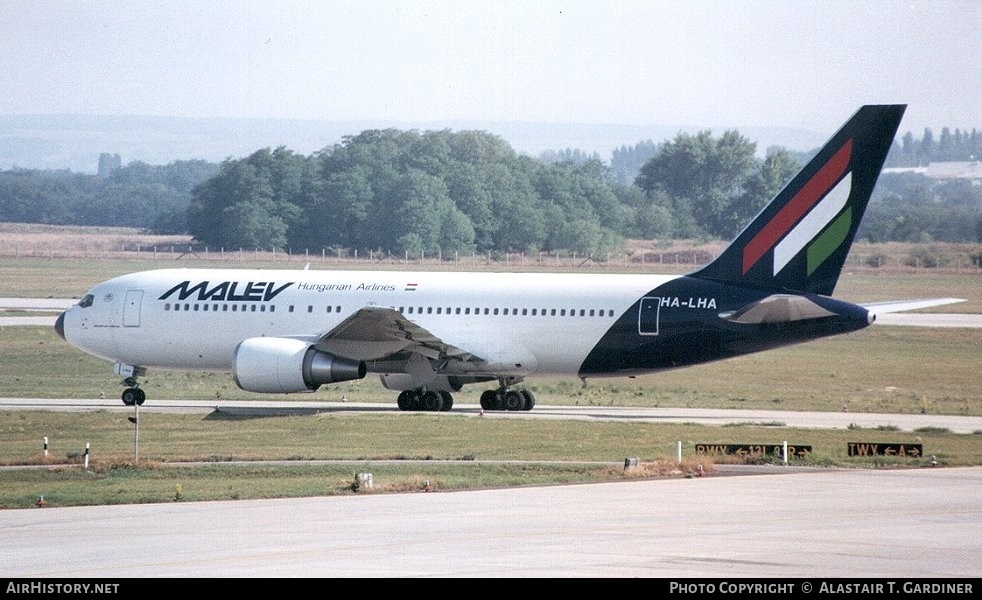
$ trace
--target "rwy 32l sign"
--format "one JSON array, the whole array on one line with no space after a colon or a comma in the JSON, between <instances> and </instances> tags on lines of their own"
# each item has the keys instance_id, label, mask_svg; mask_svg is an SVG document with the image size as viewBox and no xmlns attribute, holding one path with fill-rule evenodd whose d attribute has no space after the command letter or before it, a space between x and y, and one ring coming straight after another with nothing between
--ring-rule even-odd
<instances>
[{"instance_id":1,"label":"rwy 32l sign","mask_svg":"<svg viewBox=\"0 0 982 600\"><path fill-rule=\"evenodd\" d=\"M776 444L695 444L695 452L699 455L734 455L743 457L762 456L766 455L783 457L783 446ZM811 454L813 448L809 445L787 445L788 457L803 458Z\"/></svg>"}]
</instances>

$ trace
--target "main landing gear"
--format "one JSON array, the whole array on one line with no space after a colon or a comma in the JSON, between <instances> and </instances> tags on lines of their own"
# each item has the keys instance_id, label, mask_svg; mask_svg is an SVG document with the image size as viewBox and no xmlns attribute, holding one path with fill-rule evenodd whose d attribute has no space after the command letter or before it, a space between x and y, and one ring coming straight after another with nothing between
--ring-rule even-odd
<instances>
[{"instance_id":1,"label":"main landing gear","mask_svg":"<svg viewBox=\"0 0 982 600\"><path fill-rule=\"evenodd\" d=\"M485 410L507 411L530 411L535 405L535 398L532 392L528 390L508 390L503 387L495 390L487 390L482 393L480 400L481 407Z\"/></svg>"},{"instance_id":2,"label":"main landing gear","mask_svg":"<svg viewBox=\"0 0 982 600\"><path fill-rule=\"evenodd\" d=\"M450 411L453 405L453 397L448 391L441 391L405 390L400 393L397 400L400 410L407 411L425 411L442 412Z\"/></svg>"},{"instance_id":3,"label":"main landing gear","mask_svg":"<svg viewBox=\"0 0 982 600\"><path fill-rule=\"evenodd\" d=\"M500 388L486 391L481 394L480 405L483 410L506 411L531 411L535 405L535 396L529 390L510 390L503 384ZM443 412L450 411L453 406L453 396L448 391L426 391L417 389L403 391L398 395L397 403L401 411L420 411Z\"/></svg>"}]
</instances>

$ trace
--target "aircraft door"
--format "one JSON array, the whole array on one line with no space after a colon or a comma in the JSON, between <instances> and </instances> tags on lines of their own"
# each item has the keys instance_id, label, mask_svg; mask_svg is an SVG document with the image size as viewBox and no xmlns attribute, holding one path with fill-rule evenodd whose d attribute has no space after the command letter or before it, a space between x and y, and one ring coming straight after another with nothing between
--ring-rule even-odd
<instances>
[{"instance_id":1,"label":"aircraft door","mask_svg":"<svg viewBox=\"0 0 982 600\"><path fill-rule=\"evenodd\" d=\"M129 290L126 294L123 309L123 327L139 327L141 323L141 310L143 290Z\"/></svg>"},{"instance_id":2,"label":"aircraft door","mask_svg":"<svg viewBox=\"0 0 982 600\"><path fill-rule=\"evenodd\" d=\"M659 322L661 303L661 297L646 297L641 299L639 308L638 325L638 331L639 335L647 335L656 336L659 332Z\"/></svg>"}]
</instances>

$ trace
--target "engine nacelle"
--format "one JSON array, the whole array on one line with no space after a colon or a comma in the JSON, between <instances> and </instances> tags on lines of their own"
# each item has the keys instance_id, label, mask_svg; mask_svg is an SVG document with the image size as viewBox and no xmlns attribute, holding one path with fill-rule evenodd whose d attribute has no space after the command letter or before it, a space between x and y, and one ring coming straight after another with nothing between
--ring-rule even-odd
<instances>
[{"instance_id":1,"label":"engine nacelle","mask_svg":"<svg viewBox=\"0 0 982 600\"><path fill-rule=\"evenodd\" d=\"M364 378L367 370L364 362L340 358L317 350L314 346L302 341L285 338L258 337L246 339L237 346L233 358L233 374L236 384L243 390L261 393L285 393L316 391L320 385Z\"/></svg>"}]
</instances>

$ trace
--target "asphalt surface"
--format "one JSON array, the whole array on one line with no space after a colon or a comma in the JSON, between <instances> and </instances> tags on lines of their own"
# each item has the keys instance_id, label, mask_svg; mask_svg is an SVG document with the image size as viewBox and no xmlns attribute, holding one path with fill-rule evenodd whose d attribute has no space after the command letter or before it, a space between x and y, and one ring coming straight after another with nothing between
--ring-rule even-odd
<instances>
[{"instance_id":1,"label":"asphalt surface","mask_svg":"<svg viewBox=\"0 0 982 600\"><path fill-rule=\"evenodd\" d=\"M32 509L0 511L0 564L5 578L49 578L240 577L423 578L783 578L977 578L982 568L982 468L913 470L827 470L732 477L714 477L531 488L270 500Z\"/></svg>"},{"instance_id":2,"label":"asphalt surface","mask_svg":"<svg viewBox=\"0 0 982 600\"><path fill-rule=\"evenodd\" d=\"M895 428L904 432L927 427L945 428L955 433L971 433L982 430L982 417L921 414L905 414L717 409L576 406L552 406L539 404L529 412L484 411L476 404L455 403L452 414L478 418L501 419L564 419L666 423L694 423L708 425L744 424L802 428L847 429L851 427L874 428ZM250 415L261 416L369 412L400 412L394 403L359 403L292 401L233 401L171 400L154 398L146 401L140 411L153 411L207 414L216 411L232 415ZM0 410L65 410L88 411L105 410L132 413L134 409L123 405L118 398L86 399L0 398Z\"/></svg>"}]
</instances>

